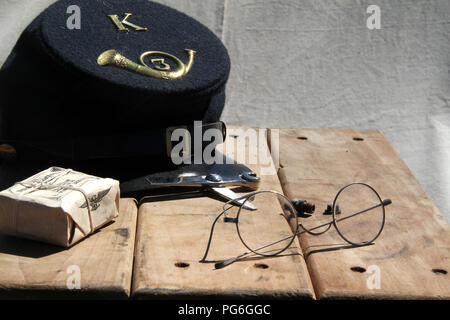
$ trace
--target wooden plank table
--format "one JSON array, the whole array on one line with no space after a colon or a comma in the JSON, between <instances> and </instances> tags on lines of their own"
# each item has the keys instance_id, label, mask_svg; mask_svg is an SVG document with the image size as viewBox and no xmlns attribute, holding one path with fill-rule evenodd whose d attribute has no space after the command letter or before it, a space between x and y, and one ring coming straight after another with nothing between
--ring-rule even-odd
<instances>
[{"instance_id":1,"label":"wooden plank table","mask_svg":"<svg viewBox=\"0 0 450 320\"><path fill-rule=\"evenodd\" d=\"M136 203L131 199L120 199L119 217L112 223L100 229L90 236L72 247L67 249L34 241L8 236L0 236L0 298L104 298L127 299L130 294L137 211Z\"/></svg>"},{"instance_id":2,"label":"wooden plank table","mask_svg":"<svg viewBox=\"0 0 450 320\"><path fill-rule=\"evenodd\" d=\"M254 297L308 299L363 298L450 298L450 282L448 272L450 268L450 229L448 224L407 167L382 134L378 131L283 129L279 132L280 166L278 173L272 173L261 163L248 165L262 177L260 190L272 189L282 191L292 199L306 199L316 204L316 213L309 218L300 219L308 227L330 220L330 216L322 215L322 211L333 199L340 187L357 180L371 184L385 198L392 198L393 204L387 207L386 225L381 236L374 245L363 247L348 247L333 229L320 236L301 235L284 256L275 258L257 258L245 259L217 271L212 263L199 263L205 249L210 228L223 203L219 198L204 197L145 203L138 209L132 199L121 199L119 219L68 250L28 240L0 235L0 298L80 297L109 298L195 298L233 298ZM246 250L239 240L234 225L219 221L208 260L219 260L232 257ZM227 155L237 158L233 140L238 140L245 131L234 131L231 127L227 141L232 143L223 150ZM270 235L290 227L273 220L268 214L266 233ZM78 268L80 275L80 289L70 289L67 284ZM265 212L277 212L281 209L277 203L270 202L258 207ZM379 288L368 284L379 275ZM268 151L266 140L259 146ZM244 149L248 152L250 143L246 140ZM245 162L252 158L246 153Z\"/></svg>"},{"instance_id":3,"label":"wooden plank table","mask_svg":"<svg viewBox=\"0 0 450 320\"><path fill-rule=\"evenodd\" d=\"M371 246L348 248L334 229L320 236L300 235L300 240L317 297L321 299L328 298L402 298L450 298L450 228L446 220L432 202L408 168L383 135L379 131L359 130L337 130L283 129L279 131L280 137L280 164L279 177L285 193L288 197L305 199L316 203L317 211L312 217L303 220L305 226L310 227L332 218L321 214L327 203L332 203L334 197L340 188L349 183L359 181L368 183L378 191L383 198L391 198L393 203L386 208L386 224L380 238Z\"/></svg>"},{"instance_id":4,"label":"wooden plank table","mask_svg":"<svg viewBox=\"0 0 450 320\"><path fill-rule=\"evenodd\" d=\"M250 297L312 299L314 295L304 260L298 242L294 243L286 256L274 258L247 259L215 271L213 263L199 263L205 250L211 226L216 216L220 213L223 202L211 198L203 197L173 201L144 203L140 206L139 213L133 283L133 298L183 298L200 297L215 298L219 297L236 298ZM234 224L226 224L220 219L215 231L213 242L208 260L219 260L233 257L247 250L239 240ZM280 224L278 218L270 214L281 211L279 202L268 202L258 208L267 214L267 220L259 222L266 224L265 231L269 237L282 230L290 232L288 223ZM263 175L260 189L271 189L282 191L275 170L273 175ZM261 173L261 165L248 165L257 173ZM228 129L229 135L227 139L239 139L238 134L234 134ZM227 155L236 154L232 149L225 150ZM260 147L268 150L265 139ZM258 237L257 233L251 237Z\"/></svg>"}]
</instances>

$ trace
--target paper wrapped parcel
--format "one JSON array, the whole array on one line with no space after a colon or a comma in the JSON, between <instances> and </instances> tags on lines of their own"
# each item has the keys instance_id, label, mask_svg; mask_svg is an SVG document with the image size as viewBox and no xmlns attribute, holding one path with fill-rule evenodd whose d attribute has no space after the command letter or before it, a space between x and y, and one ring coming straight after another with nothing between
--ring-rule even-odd
<instances>
[{"instance_id":1,"label":"paper wrapped parcel","mask_svg":"<svg viewBox=\"0 0 450 320\"><path fill-rule=\"evenodd\" d=\"M108 178L100 178L71 170L57 167L52 167L18 183L0 193L0 233L41 241L65 247L71 246L117 217L120 197L119 181Z\"/></svg>"}]
</instances>

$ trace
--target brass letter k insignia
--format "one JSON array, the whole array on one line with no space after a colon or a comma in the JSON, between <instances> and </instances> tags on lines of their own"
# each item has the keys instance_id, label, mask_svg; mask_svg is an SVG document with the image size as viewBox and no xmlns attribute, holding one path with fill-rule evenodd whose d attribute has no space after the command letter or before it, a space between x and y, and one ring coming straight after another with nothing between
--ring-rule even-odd
<instances>
[{"instance_id":1,"label":"brass letter k insignia","mask_svg":"<svg viewBox=\"0 0 450 320\"><path fill-rule=\"evenodd\" d=\"M125 13L125 16L122 21L119 20L118 15L108 15L108 16L116 26L120 32L129 32L129 29L124 26L127 26L135 29L135 31L147 31L148 29L136 25L128 21L128 18L133 15L130 13Z\"/></svg>"}]
</instances>

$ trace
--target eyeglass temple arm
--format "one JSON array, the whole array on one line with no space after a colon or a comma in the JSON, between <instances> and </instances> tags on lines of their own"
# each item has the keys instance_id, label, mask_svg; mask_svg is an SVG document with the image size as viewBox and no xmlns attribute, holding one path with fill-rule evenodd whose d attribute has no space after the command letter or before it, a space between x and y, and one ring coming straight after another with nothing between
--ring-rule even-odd
<instances>
[{"instance_id":1,"label":"eyeglass temple arm","mask_svg":"<svg viewBox=\"0 0 450 320\"><path fill-rule=\"evenodd\" d=\"M231 206L229 207L224 209L215 219L213 223L211 228L209 237L206 250L203 257L199 262L206 262L206 258L208 254L212 240L213 235L216 223L220 218L222 216L231 208L233 207Z\"/></svg>"},{"instance_id":2,"label":"eyeglass temple arm","mask_svg":"<svg viewBox=\"0 0 450 320\"><path fill-rule=\"evenodd\" d=\"M235 257L225 260L220 261L215 264L215 269L220 269L225 267L235 262L240 259L240 258L249 254L250 252L248 251L244 253Z\"/></svg>"},{"instance_id":3,"label":"eyeglass temple arm","mask_svg":"<svg viewBox=\"0 0 450 320\"><path fill-rule=\"evenodd\" d=\"M365 209L358 212L354 213L350 215L336 220L337 222L348 219L357 215L361 214L379 207L382 206L384 207L389 205L393 202L389 199L385 199L380 203L371 207Z\"/></svg>"},{"instance_id":4,"label":"eyeglass temple arm","mask_svg":"<svg viewBox=\"0 0 450 320\"><path fill-rule=\"evenodd\" d=\"M215 226L220 217L226 213L227 211L233 207L232 203L238 200L240 200L251 197L252 196L258 192L252 192L242 197L241 197L227 201L223 206L223 211L217 216L212 225L208 241L206 250L203 257L199 262L206 262L206 258L209 252L210 247L212 240L213 235ZM243 255L240 255L240 256L230 259L221 262L224 262L230 260L230 262L228 263L221 267L223 267L234 262ZM229 218L225 217L225 222L236 222L238 221L234 218ZM220 262L215 265L222 263Z\"/></svg>"}]
</instances>

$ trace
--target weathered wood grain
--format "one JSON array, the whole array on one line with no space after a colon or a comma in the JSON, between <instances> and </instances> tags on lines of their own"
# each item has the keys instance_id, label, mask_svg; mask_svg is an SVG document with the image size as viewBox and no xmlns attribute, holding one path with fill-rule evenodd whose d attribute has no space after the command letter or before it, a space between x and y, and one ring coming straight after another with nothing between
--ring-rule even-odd
<instances>
[{"instance_id":1,"label":"weathered wood grain","mask_svg":"<svg viewBox=\"0 0 450 320\"><path fill-rule=\"evenodd\" d=\"M383 198L391 198L394 203L386 208L386 225L380 238L376 240L374 245L356 248L346 248L348 244L344 242L333 228L322 236L300 235L300 240L317 297L322 298L450 298L450 229L449 225L402 160L384 136L378 131L291 129L281 129L280 134L280 165L279 176L285 194L294 199L305 199L316 203L316 212L311 218L303 219L304 224L308 227L330 220L330 216L321 215L327 203L332 203L334 197L340 188L349 183L357 181L365 182L373 186ZM380 275L380 289L373 288L374 278L377 267Z\"/></svg>"},{"instance_id":2,"label":"weathered wood grain","mask_svg":"<svg viewBox=\"0 0 450 320\"><path fill-rule=\"evenodd\" d=\"M119 216L116 220L70 248L66 249L34 241L8 236L0 236L0 298L9 298L128 298L130 293L137 213L137 208L133 199L121 199ZM79 270L80 288L69 289L76 281L72 281Z\"/></svg>"},{"instance_id":3,"label":"weathered wood grain","mask_svg":"<svg viewBox=\"0 0 450 320\"><path fill-rule=\"evenodd\" d=\"M224 297L232 298L255 297L286 298L302 298L311 299L314 295L305 263L297 241L293 244L286 256L274 258L261 258L239 261L222 269L214 270L214 263L199 263L207 244L210 229L214 219L220 212L223 202L209 197L202 197L171 201L149 202L141 205L139 211L136 250L132 291L135 298L182 298L205 297L211 298ZM226 224L221 219L216 228L208 260L218 260L230 258L246 251L239 239L234 224ZM270 202L258 208L268 215L267 221L260 221L266 224L265 233L272 236L281 230L289 230L288 223L280 224L270 213L280 211L279 202ZM277 175L263 175L260 189L281 190ZM234 132L228 128L230 143L246 132ZM238 155L238 150L231 145L225 153ZM261 165L248 165L255 171L260 173ZM264 139L261 147L267 149L267 145Z\"/></svg>"}]
</instances>

